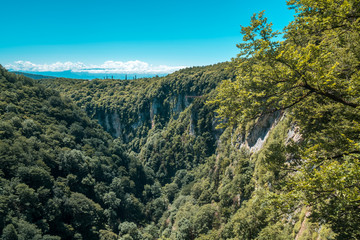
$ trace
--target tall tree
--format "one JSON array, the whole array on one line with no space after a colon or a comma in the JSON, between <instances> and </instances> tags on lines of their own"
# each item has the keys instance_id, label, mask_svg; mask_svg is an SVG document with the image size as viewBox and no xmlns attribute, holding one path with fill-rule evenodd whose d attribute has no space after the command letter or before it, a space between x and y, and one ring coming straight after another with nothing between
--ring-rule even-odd
<instances>
[{"instance_id":1,"label":"tall tree","mask_svg":"<svg viewBox=\"0 0 360 240\"><path fill-rule=\"evenodd\" d=\"M263 12L253 15L250 26L242 27L243 43L239 44L240 53L236 59L238 76L236 81L224 81L218 90L218 94L213 102L219 105L218 112L229 124L246 123L263 115L277 111L286 111L301 129L302 140L291 148L293 158L291 162L298 164L299 170L287 185L288 190L303 204L312 206L312 216L315 220L329 223L341 239L360 238L359 224L360 220L360 167L359 163L360 151L359 147L360 117L360 0L329 1L325 0L288 0L288 6L296 11L295 20L288 25L282 33L272 31L272 24L267 22ZM281 35L284 40L279 42Z\"/></svg>"}]
</instances>

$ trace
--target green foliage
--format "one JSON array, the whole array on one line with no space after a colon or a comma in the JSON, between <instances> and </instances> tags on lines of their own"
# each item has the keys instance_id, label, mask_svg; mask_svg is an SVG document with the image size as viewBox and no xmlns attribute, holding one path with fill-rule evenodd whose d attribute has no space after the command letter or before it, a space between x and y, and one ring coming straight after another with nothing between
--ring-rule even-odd
<instances>
[{"instance_id":1,"label":"green foliage","mask_svg":"<svg viewBox=\"0 0 360 240\"><path fill-rule=\"evenodd\" d=\"M287 2L298 14L282 33L273 32L263 12L252 17L250 26L241 28L245 39L239 46L240 54L233 62L184 69L162 78L127 80L105 80L43 79L38 82L0 69L0 228L1 239L235 239L359 239L359 134L360 130L359 97L359 76L360 49L358 0L336 1L291 0Z\"/></svg>"},{"instance_id":2,"label":"green foliage","mask_svg":"<svg viewBox=\"0 0 360 240\"><path fill-rule=\"evenodd\" d=\"M214 145L216 140L216 136L212 131L214 124L211 120L215 117L210 107L204 105L205 100L195 100L193 104L183 111L177 119L170 120L167 126L162 130L157 130L150 132L148 137L139 154L139 159L147 166L154 171L156 178L163 184L169 183L171 178L175 177L178 185L188 184L191 180L191 175L182 174L183 179L179 179L181 171L189 170L203 162L205 158L213 154L215 149ZM180 171L177 176L177 171Z\"/></svg>"},{"instance_id":3,"label":"green foliage","mask_svg":"<svg viewBox=\"0 0 360 240\"><path fill-rule=\"evenodd\" d=\"M101 80L97 79L92 81L68 79L46 79L40 80L45 86L59 90L62 94L72 99L79 106L86 111L91 118L99 120L99 123L110 133L115 137L120 137L128 146L132 151L139 152L141 147L145 143L149 133L152 128L161 128L165 127L171 118L177 118L181 112L191 103L197 99L187 97L195 96L200 97L210 93L222 80L234 78L234 73L231 63L219 63L211 66L186 68L164 77L147 78L134 80ZM204 122L212 119L204 118Z\"/></svg>"},{"instance_id":4,"label":"green foliage","mask_svg":"<svg viewBox=\"0 0 360 240\"><path fill-rule=\"evenodd\" d=\"M292 0L287 4L297 12L295 20L284 29L284 41L277 41L279 33L273 32L263 12L252 17L250 26L242 28L244 43L238 45L241 51L235 62L237 66L237 81L224 81L218 90L218 95L212 102L219 105L218 114L227 119L229 124L245 124L252 120L277 111L286 111L300 130L301 140L296 142L288 142L286 146L276 143L272 145L265 157L269 167L274 169L278 166L288 171L290 178L285 178L280 189L286 192L292 208L304 204L312 206L311 220L328 223L338 235L339 239L359 238L359 186L360 180L358 171L359 165L359 103L360 83L359 79L360 25L359 16L360 6L358 1L332 1Z\"/></svg>"},{"instance_id":5,"label":"green foliage","mask_svg":"<svg viewBox=\"0 0 360 240\"><path fill-rule=\"evenodd\" d=\"M100 230L107 231L111 236L111 230L117 231L116 221L134 218L138 219L142 217L144 210L140 200L145 182L151 183L152 176L147 174L140 163L126 154L120 141L114 141L96 122L89 119L84 112L54 90L47 89L33 80L10 73L0 67L0 136L0 213L0 231L3 239L98 239Z\"/></svg>"},{"instance_id":6,"label":"green foliage","mask_svg":"<svg viewBox=\"0 0 360 240\"><path fill-rule=\"evenodd\" d=\"M141 234L138 229L135 223L131 222L124 222L119 225L119 233L120 239L127 239L140 240L141 238Z\"/></svg>"},{"instance_id":7,"label":"green foliage","mask_svg":"<svg viewBox=\"0 0 360 240\"><path fill-rule=\"evenodd\" d=\"M194 224L193 226L197 234L203 234L216 227L216 223L218 220L217 218L216 220L217 210L214 206L210 204L206 204L206 205L201 206L199 210L196 213L194 217Z\"/></svg>"},{"instance_id":8,"label":"green foliage","mask_svg":"<svg viewBox=\"0 0 360 240\"><path fill-rule=\"evenodd\" d=\"M100 230L99 237L100 240L116 240L118 239L118 235L110 231L104 230Z\"/></svg>"},{"instance_id":9,"label":"green foliage","mask_svg":"<svg viewBox=\"0 0 360 240\"><path fill-rule=\"evenodd\" d=\"M3 230L2 239L5 240L18 240L18 237L15 227L11 224L7 225Z\"/></svg>"}]
</instances>

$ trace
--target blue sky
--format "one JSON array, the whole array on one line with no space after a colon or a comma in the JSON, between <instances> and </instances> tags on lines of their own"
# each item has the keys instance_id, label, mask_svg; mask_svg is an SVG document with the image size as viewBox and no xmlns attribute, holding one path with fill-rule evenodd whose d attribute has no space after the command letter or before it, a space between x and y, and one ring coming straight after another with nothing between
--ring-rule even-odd
<instances>
[{"instance_id":1,"label":"blue sky","mask_svg":"<svg viewBox=\"0 0 360 240\"><path fill-rule=\"evenodd\" d=\"M57 71L66 65L71 70L71 63L80 63L86 67L101 68L120 65L136 69L137 64L145 68L156 67L170 71L174 71L174 67L206 65L229 60L238 53L236 46L241 40L240 25L247 25L253 13L265 10L267 18L274 23L274 28L280 30L293 19L293 13L287 9L286 2L281 0L266 1L262 0L255 1L233 0L213 0L201 1L191 0L173 1L155 0L151 1L137 0L128 1L118 0L32 0L1 0L1 9L0 20L2 24L2 36L0 40L0 64L7 66L16 66L15 61L22 61L17 66L34 66L35 71L41 71L51 67Z\"/></svg>"}]
</instances>

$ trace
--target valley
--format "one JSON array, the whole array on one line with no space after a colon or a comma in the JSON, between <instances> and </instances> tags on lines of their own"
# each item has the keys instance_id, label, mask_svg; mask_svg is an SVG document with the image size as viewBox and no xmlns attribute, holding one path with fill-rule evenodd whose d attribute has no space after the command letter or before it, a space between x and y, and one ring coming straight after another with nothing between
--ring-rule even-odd
<instances>
[{"instance_id":1,"label":"valley","mask_svg":"<svg viewBox=\"0 0 360 240\"><path fill-rule=\"evenodd\" d=\"M10 72L0 65L0 239L71 240L143 240L211 240L224 239L289 240L359 239L360 207L360 40L359 1L319 1L291 0L286 4L296 12L295 18L282 32L274 31L263 12L253 15L248 26L242 26L243 41L237 45L240 53L230 61L206 66L184 68L167 75L122 80L110 79L33 78Z\"/></svg>"}]
</instances>

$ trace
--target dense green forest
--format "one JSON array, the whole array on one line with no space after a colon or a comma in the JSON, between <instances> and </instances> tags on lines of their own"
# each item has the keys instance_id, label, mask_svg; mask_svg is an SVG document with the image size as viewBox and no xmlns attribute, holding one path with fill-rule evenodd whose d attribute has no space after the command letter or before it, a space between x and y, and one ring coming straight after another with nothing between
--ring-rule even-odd
<instances>
[{"instance_id":1,"label":"dense green forest","mask_svg":"<svg viewBox=\"0 0 360 240\"><path fill-rule=\"evenodd\" d=\"M273 31L263 12L253 15L249 26L242 27L243 42L239 44L240 54L230 62L203 67L194 67L181 70L167 76L132 80L105 80L47 79L35 80L0 69L0 180L0 231L2 239L133 239L191 239L206 240L229 239L317 239L360 239L360 136L360 1L290 0L287 5L296 11L295 20L288 25L282 33Z\"/></svg>"},{"instance_id":2,"label":"dense green forest","mask_svg":"<svg viewBox=\"0 0 360 240\"><path fill-rule=\"evenodd\" d=\"M101 124L112 136L121 138L134 152L139 152L141 147L145 142L151 128L162 129L172 119L176 119L182 111L198 98L205 98L222 80L229 79L235 79L235 73L231 63L221 63L210 66L204 67L195 67L184 69L164 77L159 77L131 80L91 80L93 81L70 79L49 79L40 80L41 83L50 88L55 88L74 101L80 108L84 109L91 118L98 120Z\"/></svg>"},{"instance_id":3,"label":"dense green forest","mask_svg":"<svg viewBox=\"0 0 360 240\"><path fill-rule=\"evenodd\" d=\"M146 170L138 160L125 153L122 142L114 139L101 128L94 120L90 120L83 111L74 105L70 100L60 96L58 92L51 90L28 78L9 73L1 67L1 123L0 127L1 139L0 151L1 161L1 225L3 239L98 239L99 235L106 235L118 226L117 220L121 218L123 221L143 218L143 205L141 201L144 185L154 183L154 179L151 173Z\"/></svg>"}]
</instances>

